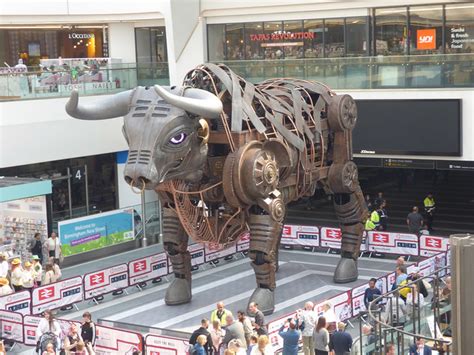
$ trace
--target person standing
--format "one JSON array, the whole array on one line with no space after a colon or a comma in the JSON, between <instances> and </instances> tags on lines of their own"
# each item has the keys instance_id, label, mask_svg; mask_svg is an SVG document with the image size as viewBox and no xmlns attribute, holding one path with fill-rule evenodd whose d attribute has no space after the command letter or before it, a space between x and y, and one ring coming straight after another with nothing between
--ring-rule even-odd
<instances>
[{"instance_id":1,"label":"person standing","mask_svg":"<svg viewBox=\"0 0 474 355\"><path fill-rule=\"evenodd\" d=\"M417 211L419 211L417 206L412 207L412 212L407 215L407 224L409 233L412 233L418 235L423 225L423 218L419 212Z\"/></svg>"},{"instance_id":2,"label":"person standing","mask_svg":"<svg viewBox=\"0 0 474 355\"><path fill-rule=\"evenodd\" d=\"M365 201L367 209L370 212L372 212L373 208L373 204L371 198L369 194L368 193L365 197Z\"/></svg>"},{"instance_id":3,"label":"person standing","mask_svg":"<svg viewBox=\"0 0 474 355\"><path fill-rule=\"evenodd\" d=\"M91 313L87 312L83 312L83 321L81 325L81 336L84 342L89 353L93 353L93 350L95 346L96 338L96 329L95 324L92 320L92 318Z\"/></svg>"},{"instance_id":4,"label":"person standing","mask_svg":"<svg viewBox=\"0 0 474 355\"><path fill-rule=\"evenodd\" d=\"M31 294L33 289L36 276L36 275L32 266L31 262L27 261L24 264L25 267L23 273L23 289L28 290Z\"/></svg>"},{"instance_id":5,"label":"person standing","mask_svg":"<svg viewBox=\"0 0 474 355\"><path fill-rule=\"evenodd\" d=\"M242 324L244 329L245 337L248 345L249 343L250 345L250 338L253 333L253 329L251 321L246 315L244 311L240 309L237 313L238 319Z\"/></svg>"},{"instance_id":6,"label":"person standing","mask_svg":"<svg viewBox=\"0 0 474 355\"><path fill-rule=\"evenodd\" d=\"M0 277L5 278L8 276L9 266L7 259L8 259L8 255L5 253L0 253Z\"/></svg>"},{"instance_id":7,"label":"person standing","mask_svg":"<svg viewBox=\"0 0 474 355\"><path fill-rule=\"evenodd\" d=\"M374 208L375 210L379 208L381 205L384 199L383 192L378 192L377 196L374 201Z\"/></svg>"},{"instance_id":8,"label":"person standing","mask_svg":"<svg viewBox=\"0 0 474 355\"><path fill-rule=\"evenodd\" d=\"M349 355L352 347L352 338L349 333L345 331L345 323L339 322L337 326L337 331L332 334L330 338L329 348L332 352L333 350L335 355Z\"/></svg>"},{"instance_id":9,"label":"person standing","mask_svg":"<svg viewBox=\"0 0 474 355\"><path fill-rule=\"evenodd\" d=\"M254 316L255 320L253 324L255 330L259 336L268 334L267 333L264 315L262 311L258 309L258 304L252 301L249 305L249 310L250 314Z\"/></svg>"},{"instance_id":10,"label":"person standing","mask_svg":"<svg viewBox=\"0 0 474 355\"><path fill-rule=\"evenodd\" d=\"M36 335L37 347L39 347L39 342L43 334L48 333L53 333L55 337L56 343L53 350L58 351L60 346L60 342L61 328L59 323L54 318L53 312L50 310L46 310L44 313L44 318L41 319L36 330Z\"/></svg>"},{"instance_id":11,"label":"person standing","mask_svg":"<svg viewBox=\"0 0 474 355\"><path fill-rule=\"evenodd\" d=\"M0 277L0 297L3 296L5 296L13 293L13 291L11 287L9 286L9 282L7 278L3 277Z\"/></svg>"},{"instance_id":12,"label":"person standing","mask_svg":"<svg viewBox=\"0 0 474 355\"><path fill-rule=\"evenodd\" d=\"M409 351L409 355L431 355L432 353L432 349L428 346L425 343L424 339L420 337L416 337L416 343L411 346L410 347Z\"/></svg>"},{"instance_id":13,"label":"person standing","mask_svg":"<svg viewBox=\"0 0 474 355\"><path fill-rule=\"evenodd\" d=\"M315 305L311 302L306 302L303 310L298 311L298 316L301 322L300 325L304 325L302 332L303 351L304 355L314 355L315 351L313 334L316 322L318 317L316 313L313 309Z\"/></svg>"},{"instance_id":14,"label":"person standing","mask_svg":"<svg viewBox=\"0 0 474 355\"><path fill-rule=\"evenodd\" d=\"M223 341L223 343L227 346L228 346L230 341L234 339L238 339L243 344L246 349L247 345L245 337L244 329L242 323L238 322L235 321L232 315L228 315L226 318L226 326L227 324L225 335Z\"/></svg>"},{"instance_id":15,"label":"person standing","mask_svg":"<svg viewBox=\"0 0 474 355\"><path fill-rule=\"evenodd\" d=\"M298 320L294 321L295 320L287 320L282 326L279 331L279 335L283 340L283 350L282 355L298 355L298 350L299 340L301 333L298 329ZM285 331L286 326L287 330Z\"/></svg>"},{"instance_id":16,"label":"person standing","mask_svg":"<svg viewBox=\"0 0 474 355\"><path fill-rule=\"evenodd\" d=\"M53 258L55 263L59 265L61 256L61 245L56 233L52 232L50 237L47 242L48 250L48 254L49 258Z\"/></svg>"},{"instance_id":17,"label":"person standing","mask_svg":"<svg viewBox=\"0 0 474 355\"><path fill-rule=\"evenodd\" d=\"M210 354L206 351L206 347L208 347L209 346L208 337L205 337L207 336L202 334L198 336L197 337L194 343L194 354L199 355L206 355Z\"/></svg>"},{"instance_id":18,"label":"person standing","mask_svg":"<svg viewBox=\"0 0 474 355\"><path fill-rule=\"evenodd\" d=\"M34 237L30 246L30 250L32 254L38 256L41 265L43 262L43 246L41 240L41 234L37 232L37 233L34 234Z\"/></svg>"},{"instance_id":19,"label":"person standing","mask_svg":"<svg viewBox=\"0 0 474 355\"><path fill-rule=\"evenodd\" d=\"M21 291L23 288L23 281L24 279L23 270L21 266L21 262L19 258L15 258L12 262L11 265L11 282L14 290L17 292Z\"/></svg>"},{"instance_id":20,"label":"person standing","mask_svg":"<svg viewBox=\"0 0 474 355\"><path fill-rule=\"evenodd\" d=\"M370 302L371 302L383 293L375 286L377 281L374 277L369 280L369 287L365 290L364 297L364 303L366 310L368 310ZM376 305L371 306L376 308Z\"/></svg>"},{"instance_id":21,"label":"person standing","mask_svg":"<svg viewBox=\"0 0 474 355\"><path fill-rule=\"evenodd\" d=\"M216 320L212 322L212 328L210 332L212 343L213 349L215 354L219 354L219 348L222 342L222 341L224 334L223 330L222 330L220 322Z\"/></svg>"},{"instance_id":22,"label":"person standing","mask_svg":"<svg viewBox=\"0 0 474 355\"><path fill-rule=\"evenodd\" d=\"M327 328L326 318L322 316L318 320L316 326L314 330L314 347L316 355L329 355L329 347L330 337Z\"/></svg>"},{"instance_id":23,"label":"person standing","mask_svg":"<svg viewBox=\"0 0 474 355\"><path fill-rule=\"evenodd\" d=\"M426 223L427 228L430 233L431 233L433 229L432 228L435 210L436 209L435 202L434 198L432 193L429 193L424 200L424 208Z\"/></svg>"},{"instance_id":24,"label":"person standing","mask_svg":"<svg viewBox=\"0 0 474 355\"><path fill-rule=\"evenodd\" d=\"M270 344L268 336L264 335L262 335L258 337L257 344L258 345L254 346L250 354L251 355L274 355L274 353L271 344Z\"/></svg>"},{"instance_id":25,"label":"person standing","mask_svg":"<svg viewBox=\"0 0 474 355\"><path fill-rule=\"evenodd\" d=\"M377 212L379 216L379 225L378 230L385 231L387 230L388 224L388 216L386 208L387 204L385 200L383 200L380 206L377 211Z\"/></svg>"},{"instance_id":26,"label":"person standing","mask_svg":"<svg viewBox=\"0 0 474 355\"><path fill-rule=\"evenodd\" d=\"M35 286L37 287L41 286L41 285L43 270L40 260L40 259L37 255L33 255L32 257L33 263L33 268L35 272Z\"/></svg>"},{"instance_id":27,"label":"person standing","mask_svg":"<svg viewBox=\"0 0 474 355\"><path fill-rule=\"evenodd\" d=\"M225 328L226 326L226 318L228 315L232 315L232 312L226 309L225 310L224 303L222 302L218 302L214 311L212 311L210 319L211 323L216 320L217 320L221 323L221 327Z\"/></svg>"},{"instance_id":28,"label":"person standing","mask_svg":"<svg viewBox=\"0 0 474 355\"><path fill-rule=\"evenodd\" d=\"M201 321L201 326L193 332L189 340L189 344L194 346L197 342L197 340L200 336L204 336L206 340L206 342L203 346L207 354L213 354L213 343L211 335L209 331L208 332L209 323L208 319L204 318Z\"/></svg>"},{"instance_id":29,"label":"person standing","mask_svg":"<svg viewBox=\"0 0 474 355\"><path fill-rule=\"evenodd\" d=\"M44 276L42 281L42 285L46 285L48 284L55 283L57 280L56 276L53 269L53 265L49 263L45 265L45 271Z\"/></svg>"}]
</instances>

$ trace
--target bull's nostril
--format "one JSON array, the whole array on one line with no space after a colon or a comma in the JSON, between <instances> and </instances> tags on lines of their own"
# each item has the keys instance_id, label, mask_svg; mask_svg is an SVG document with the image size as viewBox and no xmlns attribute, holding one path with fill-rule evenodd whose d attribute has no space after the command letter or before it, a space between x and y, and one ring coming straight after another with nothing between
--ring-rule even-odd
<instances>
[{"instance_id":1,"label":"bull's nostril","mask_svg":"<svg viewBox=\"0 0 474 355\"><path fill-rule=\"evenodd\" d=\"M137 185L140 185L140 188L142 184L143 184L147 185L146 184L150 183L150 180L142 176L141 176L137 178Z\"/></svg>"},{"instance_id":2,"label":"bull's nostril","mask_svg":"<svg viewBox=\"0 0 474 355\"><path fill-rule=\"evenodd\" d=\"M130 185L132 183L133 179L130 177L129 176L125 176L124 178L126 182L126 183Z\"/></svg>"}]
</instances>

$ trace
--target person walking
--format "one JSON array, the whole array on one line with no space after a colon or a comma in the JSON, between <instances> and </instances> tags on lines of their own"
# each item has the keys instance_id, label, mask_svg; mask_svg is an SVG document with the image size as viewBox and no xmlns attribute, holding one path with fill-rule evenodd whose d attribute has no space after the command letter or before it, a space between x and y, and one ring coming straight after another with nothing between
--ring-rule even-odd
<instances>
[{"instance_id":1,"label":"person walking","mask_svg":"<svg viewBox=\"0 0 474 355\"><path fill-rule=\"evenodd\" d=\"M349 355L352 347L352 339L351 335L345 331L346 324L340 321L337 326L337 331L331 335L330 340L329 346L330 350L334 352L334 355Z\"/></svg>"},{"instance_id":2,"label":"person walking","mask_svg":"<svg viewBox=\"0 0 474 355\"><path fill-rule=\"evenodd\" d=\"M432 193L429 193L425 198L423 202L424 204L424 208L426 224L427 228L430 233L433 231L432 224L433 226L433 221L436 208L435 201Z\"/></svg>"},{"instance_id":3,"label":"person walking","mask_svg":"<svg viewBox=\"0 0 474 355\"><path fill-rule=\"evenodd\" d=\"M38 233L35 233L31 243L30 246L30 250L32 254L38 256L41 265L43 262L43 247L41 239L41 234L37 232Z\"/></svg>"},{"instance_id":4,"label":"person walking","mask_svg":"<svg viewBox=\"0 0 474 355\"><path fill-rule=\"evenodd\" d=\"M297 312L300 320L300 325L304 325L304 328L302 330L302 335L303 351L304 355L314 355L315 353L314 348L315 350L313 334L315 327L316 322L318 319L316 312L313 310L315 305L311 302L306 302L304 309Z\"/></svg>"},{"instance_id":5,"label":"person walking","mask_svg":"<svg viewBox=\"0 0 474 355\"><path fill-rule=\"evenodd\" d=\"M218 302L216 306L216 309L212 311L210 318L211 323L217 320L221 323L221 327L225 328L226 326L226 318L228 315L232 315L232 312L226 309L225 310L224 303L222 302Z\"/></svg>"},{"instance_id":6,"label":"person walking","mask_svg":"<svg viewBox=\"0 0 474 355\"><path fill-rule=\"evenodd\" d=\"M210 355L213 354L213 343L211 335L212 334L208 331L209 323L208 319L204 318L201 321L201 326L193 332L189 340L189 344L194 346L197 342L197 340L200 336L204 336L206 341L205 344L206 345L202 344L206 352L206 354Z\"/></svg>"},{"instance_id":7,"label":"person walking","mask_svg":"<svg viewBox=\"0 0 474 355\"><path fill-rule=\"evenodd\" d=\"M412 207L412 212L407 215L407 224L409 233L412 233L418 235L423 225L423 219L422 215L417 211L419 211L417 206Z\"/></svg>"},{"instance_id":8,"label":"person walking","mask_svg":"<svg viewBox=\"0 0 474 355\"><path fill-rule=\"evenodd\" d=\"M330 337L327 328L326 318L321 316L318 320L313 335L314 339L314 343L315 355L329 355L329 347Z\"/></svg>"},{"instance_id":9,"label":"person walking","mask_svg":"<svg viewBox=\"0 0 474 355\"><path fill-rule=\"evenodd\" d=\"M298 320L292 320L288 319L282 326L279 331L279 335L283 340L283 350L282 355L298 355L298 350L299 340L301 333L298 329Z\"/></svg>"},{"instance_id":10,"label":"person walking","mask_svg":"<svg viewBox=\"0 0 474 355\"><path fill-rule=\"evenodd\" d=\"M256 332L259 336L261 335L265 335L267 334L267 330L265 324L265 320L264 315L262 311L258 309L258 304L252 301L249 305L249 313L254 316L255 320L253 323L254 328Z\"/></svg>"},{"instance_id":11,"label":"person walking","mask_svg":"<svg viewBox=\"0 0 474 355\"><path fill-rule=\"evenodd\" d=\"M48 256L49 258L53 258L55 263L59 265L62 253L61 255L61 244L55 232L52 232L50 237L47 242L48 250Z\"/></svg>"}]
</instances>

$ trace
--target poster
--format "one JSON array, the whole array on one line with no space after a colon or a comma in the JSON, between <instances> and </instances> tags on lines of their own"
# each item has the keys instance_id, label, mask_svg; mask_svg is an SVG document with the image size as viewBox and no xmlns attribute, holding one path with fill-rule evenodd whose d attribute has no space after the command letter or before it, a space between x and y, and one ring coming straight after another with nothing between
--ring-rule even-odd
<instances>
[{"instance_id":1,"label":"poster","mask_svg":"<svg viewBox=\"0 0 474 355\"><path fill-rule=\"evenodd\" d=\"M409 234L388 232L370 231L368 234L368 250L373 252L394 254L401 255L413 255L418 256L419 251L418 250L418 236L413 234Z\"/></svg>"},{"instance_id":2,"label":"poster","mask_svg":"<svg viewBox=\"0 0 474 355\"><path fill-rule=\"evenodd\" d=\"M319 247L319 228L314 226L288 225L284 225L282 233L281 244L284 245Z\"/></svg>"},{"instance_id":3,"label":"poster","mask_svg":"<svg viewBox=\"0 0 474 355\"><path fill-rule=\"evenodd\" d=\"M188 350L189 344L187 339L183 339L172 337L152 334L148 334L145 338L146 350L146 355L184 355L188 354Z\"/></svg>"},{"instance_id":4,"label":"poster","mask_svg":"<svg viewBox=\"0 0 474 355\"><path fill-rule=\"evenodd\" d=\"M115 291L127 288L129 284L128 269L127 263L115 266L84 275L84 298L89 299Z\"/></svg>"},{"instance_id":5,"label":"poster","mask_svg":"<svg viewBox=\"0 0 474 355\"><path fill-rule=\"evenodd\" d=\"M10 339L23 344L23 317L20 313L16 313L3 310L0 310L0 322L1 326L0 330L2 339Z\"/></svg>"},{"instance_id":6,"label":"poster","mask_svg":"<svg viewBox=\"0 0 474 355\"><path fill-rule=\"evenodd\" d=\"M58 225L58 231L61 244L62 252L65 257L94 250L129 241L134 239L134 209L122 209L103 213L59 222Z\"/></svg>"},{"instance_id":7,"label":"poster","mask_svg":"<svg viewBox=\"0 0 474 355\"><path fill-rule=\"evenodd\" d=\"M17 312L22 314L27 315L31 313L31 295L29 291L21 291L6 296L0 297L0 309L7 310L13 312Z\"/></svg>"},{"instance_id":8,"label":"poster","mask_svg":"<svg viewBox=\"0 0 474 355\"><path fill-rule=\"evenodd\" d=\"M420 238L420 256L424 256L427 257L432 256L441 252L448 250L449 242L449 238L445 237L434 236L426 235L422 235Z\"/></svg>"},{"instance_id":9,"label":"poster","mask_svg":"<svg viewBox=\"0 0 474 355\"><path fill-rule=\"evenodd\" d=\"M130 286L134 285L151 280L164 276L168 274L168 261L166 253L160 253L134 260L128 263L129 273L129 282Z\"/></svg>"},{"instance_id":10,"label":"poster","mask_svg":"<svg viewBox=\"0 0 474 355\"><path fill-rule=\"evenodd\" d=\"M116 355L114 354L132 355L134 351L143 351L143 346L141 334L135 332L108 327L101 325L96 325L96 337L97 335L95 350L97 355Z\"/></svg>"},{"instance_id":11,"label":"poster","mask_svg":"<svg viewBox=\"0 0 474 355\"><path fill-rule=\"evenodd\" d=\"M320 243L321 247L326 247L334 249L340 249L341 245L341 240L342 234L340 229L338 228L322 227L321 230L321 241Z\"/></svg>"},{"instance_id":12,"label":"poster","mask_svg":"<svg viewBox=\"0 0 474 355\"><path fill-rule=\"evenodd\" d=\"M351 290L340 294L328 300L328 301L332 306L336 315L336 319L339 321L344 321L352 317L352 309Z\"/></svg>"},{"instance_id":13,"label":"poster","mask_svg":"<svg viewBox=\"0 0 474 355\"><path fill-rule=\"evenodd\" d=\"M42 286L34 289L32 295L32 314L39 314L48 309L55 309L83 301L83 284L81 276L70 278L51 284Z\"/></svg>"}]
</instances>

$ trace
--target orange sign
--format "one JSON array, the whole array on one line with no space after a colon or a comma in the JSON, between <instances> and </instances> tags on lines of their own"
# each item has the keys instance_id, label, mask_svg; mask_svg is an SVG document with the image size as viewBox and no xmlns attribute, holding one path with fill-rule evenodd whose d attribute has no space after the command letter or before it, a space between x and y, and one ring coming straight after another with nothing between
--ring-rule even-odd
<instances>
[{"instance_id":1,"label":"orange sign","mask_svg":"<svg viewBox=\"0 0 474 355\"><path fill-rule=\"evenodd\" d=\"M422 30L417 30L417 49L419 50L423 50L436 49L436 29L424 29Z\"/></svg>"}]
</instances>

